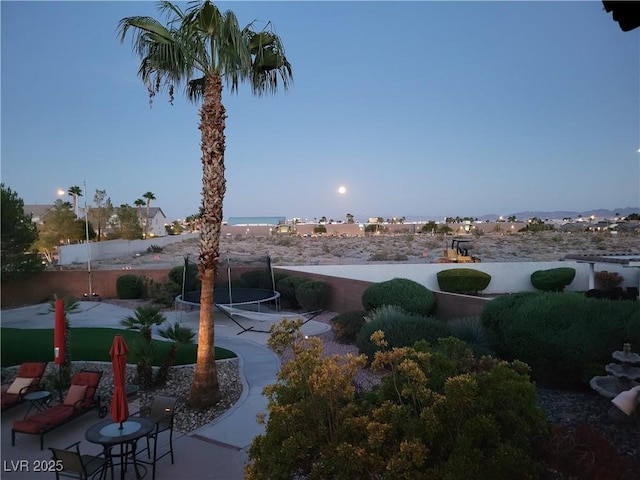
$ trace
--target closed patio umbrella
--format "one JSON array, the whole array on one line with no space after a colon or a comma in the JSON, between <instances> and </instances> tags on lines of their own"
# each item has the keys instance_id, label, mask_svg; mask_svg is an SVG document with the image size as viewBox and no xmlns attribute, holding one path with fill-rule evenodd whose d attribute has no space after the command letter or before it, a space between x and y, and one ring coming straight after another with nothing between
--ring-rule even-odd
<instances>
[{"instance_id":1,"label":"closed patio umbrella","mask_svg":"<svg viewBox=\"0 0 640 480\"><path fill-rule=\"evenodd\" d=\"M54 363L58 365L59 375L59 391L60 401L62 401L62 364L64 363L65 351L65 337L66 329L64 307L64 299L56 299L55 304L54 329Z\"/></svg>"},{"instance_id":2,"label":"closed patio umbrella","mask_svg":"<svg viewBox=\"0 0 640 480\"><path fill-rule=\"evenodd\" d=\"M122 424L129 417L128 402L126 392L126 365L128 348L122 336L115 334L110 351L112 361L114 392L111 400L110 413L114 423L120 423L119 428L122 429Z\"/></svg>"}]
</instances>

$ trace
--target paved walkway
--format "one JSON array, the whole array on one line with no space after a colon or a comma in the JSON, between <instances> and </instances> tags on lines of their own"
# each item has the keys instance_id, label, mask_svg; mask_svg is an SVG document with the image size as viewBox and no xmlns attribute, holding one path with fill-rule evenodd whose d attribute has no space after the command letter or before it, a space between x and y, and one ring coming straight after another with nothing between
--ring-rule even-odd
<instances>
[{"instance_id":1,"label":"paved walkway","mask_svg":"<svg viewBox=\"0 0 640 480\"><path fill-rule=\"evenodd\" d=\"M178 433L174 437L175 464L171 465L169 456L160 460L156 473L156 480L192 479L197 480L238 480L244 478L243 468L248 458L247 452L255 436L264 432L264 426L256 423L256 414L266 412L267 399L262 395L263 387L274 382L280 365L278 356L264 345L268 334L249 331L237 336L241 328L220 313L216 311L216 345L234 351L238 356L243 388L240 400L226 412L211 423L187 434ZM83 453L99 453L99 446L88 443L84 438L84 432L99 419L91 412L45 435L45 450L40 452L38 436L18 435L15 448L11 446L11 425L14 419L22 418L27 408L21 405L2 415L1 430L3 470L0 476L4 479L23 479L46 478L43 474L35 474L34 469L38 462L52 458L46 446L65 447L81 439L80 447ZM131 310L103 302L81 302L81 312L68 316L72 327L120 327L119 320L133 313ZM3 327L26 328L53 328L53 314L47 311L48 305L35 306L1 311L0 323ZM197 330L198 312L174 312L166 316L170 320L177 320ZM308 336L320 333L329 328L326 324L310 321L302 329ZM239 320L246 327L258 323L252 320ZM133 478L134 472L127 472Z\"/></svg>"}]
</instances>

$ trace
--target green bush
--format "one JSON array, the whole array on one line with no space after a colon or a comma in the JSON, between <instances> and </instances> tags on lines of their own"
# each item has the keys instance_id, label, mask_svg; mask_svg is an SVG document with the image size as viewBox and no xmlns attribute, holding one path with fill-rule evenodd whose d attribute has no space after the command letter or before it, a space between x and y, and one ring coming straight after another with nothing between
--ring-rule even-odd
<instances>
[{"instance_id":1,"label":"green bush","mask_svg":"<svg viewBox=\"0 0 640 480\"><path fill-rule=\"evenodd\" d=\"M473 294L484 290L489 284L491 280L491 276L484 272L470 268L454 268L443 270L437 273L437 278L440 289L445 292L465 294Z\"/></svg>"},{"instance_id":2,"label":"green bush","mask_svg":"<svg viewBox=\"0 0 640 480\"><path fill-rule=\"evenodd\" d=\"M483 325L493 332L492 339L498 343L496 350L505 359L519 359L530 365L533 379L545 386L567 388L585 388L595 364L605 365L611 361L611 353L621 348L623 343L640 344L640 310L635 302L614 302L607 300L587 298L578 293L535 293L531 295L507 296L488 302L481 314Z\"/></svg>"},{"instance_id":3,"label":"green bush","mask_svg":"<svg viewBox=\"0 0 640 480\"><path fill-rule=\"evenodd\" d=\"M328 296L328 287L326 283L314 280L309 280L299 284L295 290L295 296L297 302L303 310L310 311L323 310L326 304Z\"/></svg>"},{"instance_id":4,"label":"green bush","mask_svg":"<svg viewBox=\"0 0 640 480\"><path fill-rule=\"evenodd\" d=\"M331 323L334 331L336 340L341 343L354 343L357 334L365 323L365 312L361 310L351 311L342 313L331 319Z\"/></svg>"},{"instance_id":5,"label":"green bush","mask_svg":"<svg viewBox=\"0 0 640 480\"><path fill-rule=\"evenodd\" d=\"M296 288L302 283L309 280L306 278L289 276L278 281L276 285L276 289L281 295L281 300L284 306L295 309L299 307L296 297Z\"/></svg>"},{"instance_id":6,"label":"green bush","mask_svg":"<svg viewBox=\"0 0 640 480\"><path fill-rule=\"evenodd\" d=\"M386 349L411 346L422 339L433 345L437 344L437 338L449 336L449 330L446 324L432 317L426 317L409 313L395 305L385 305L369 313L365 323L356 336L356 344L360 353L366 355L371 362L376 352L382 349L371 340L371 335L377 331L383 331L387 344Z\"/></svg>"},{"instance_id":7,"label":"green bush","mask_svg":"<svg viewBox=\"0 0 640 480\"><path fill-rule=\"evenodd\" d=\"M242 278L233 278L235 279L231 279L231 285L232 289L237 288L251 288L249 284ZM215 287L219 290L225 290L229 289L227 284L223 285L219 285Z\"/></svg>"},{"instance_id":8,"label":"green bush","mask_svg":"<svg viewBox=\"0 0 640 480\"><path fill-rule=\"evenodd\" d=\"M280 272L274 272L273 275L274 281L274 285L277 285L279 281L290 276L288 273Z\"/></svg>"},{"instance_id":9,"label":"green bush","mask_svg":"<svg viewBox=\"0 0 640 480\"><path fill-rule=\"evenodd\" d=\"M435 295L428 289L415 281L403 278L395 278L390 280L370 285L363 293L362 298L362 303L365 310L370 311L385 305L396 305L401 307L406 312L425 316L429 314L435 304Z\"/></svg>"},{"instance_id":10,"label":"green bush","mask_svg":"<svg viewBox=\"0 0 640 480\"><path fill-rule=\"evenodd\" d=\"M265 269L258 270L252 270L243 272L239 277L247 284L249 288L270 289L272 288L272 278L270 272Z\"/></svg>"},{"instance_id":11,"label":"green bush","mask_svg":"<svg viewBox=\"0 0 640 480\"><path fill-rule=\"evenodd\" d=\"M510 363L488 358L476 359L457 339L443 339L437 349L421 352L411 348L379 354L374 366L383 375L381 386L368 395L358 396L352 387L361 361L323 355L321 340L307 341L299 336L288 346L295 354L281 371L278 382L265 389L269 410L265 433L256 436L250 448L246 480L307 478L312 479L418 479L531 480L543 478L543 469L534 456L536 442L548 435L544 414L536 405L535 387L529 380L527 366L519 362ZM292 430L291 425L305 425ZM287 332L278 331L280 337Z\"/></svg>"},{"instance_id":12,"label":"green bush","mask_svg":"<svg viewBox=\"0 0 640 480\"><path fill-rule=\"evenodd\" d=\"M152 282L149 286L149 299L155 304L167 307L173 306L175 299L175 297L181 294L181 286L170 280L158 283ZM184 290L188 292L192 290Z\"/></svg>"},{"instance_id":13,"label":"green bush","mask_svg":"<svg viewBox=\"0 0 640 480\"><path fill-rule=\"evenodd\" d=\"M497 355L503 358L506 357L506 352L502 351L505 341L503 333L506 329L506 325L513 320L514 316L517 315L517 308L527 299L539 295L539 292L518 292L520 293L502 295L486 303L481 312L481 322L488 334L491 347Z\"/></svg>"},{"instance_id":14,"label":"green bush","mask_svg":"<svg viewBox=\"0 0 640 480\"><path fill-rule=\"evenodd\" d=\"M452 320L447 323L451 336L463 341L473 352L475 356L492 355L495 353L491 345L491 342L487 330L483 326L479 318L461 318Z\"/></svg>"},{"instance_id":15,"label":"green bush","mask_svg":"<svg viewBox=\"0 0 640 480\"><path fill-rule=\"evenodd\" d=\"M116 291L119 299L138 299L143 297L145 284L144 278L131 274L126 274L117 278L116 283Z\"/></svg>"},{"instance_id":16,"label":"green bush","mask_svg":"<svg viewBox=\"0 0 640 480\"><path fill-rule=\"evenodd\" d=\"M197 265L189 263L187 267L186 276L184 277L185 285L185 292L198 291L201 287L201 283L198 277L198 269ZM183 280L184 265L180 265L172 268L169 272L168 275L169 280L179 286L181 291Z\"/></svg>"},{"instance_id":17,"label":"green bush","mask_svg":"<svg viewBox=\"0 0 640 480\"><path fill-rule=\"evenodd\" d=\"M574 268L568 267L561 267L545 270L539 270L531 274L531 283L536 289L547 292L559 292L563 291L565 286L569 285L574 279L576 272Z\"/></svg>"}]
</instances>

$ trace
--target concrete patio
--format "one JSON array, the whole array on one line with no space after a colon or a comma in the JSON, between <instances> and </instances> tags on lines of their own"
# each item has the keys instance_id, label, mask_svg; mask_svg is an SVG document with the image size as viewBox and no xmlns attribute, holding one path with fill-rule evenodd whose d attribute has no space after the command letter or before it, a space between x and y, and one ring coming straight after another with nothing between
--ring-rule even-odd
<instances>
[{"instance_id":1,"label":"concrete patio","mask_svg":"<svg viewBox=\"0 0 640 480\"><path fill-rule=\"evenodd\" d=\"M248 449L254 437L264 431L264 426L256 423L256 413L266 413L266 399L262 394L262 388L275 380L280 364L278 357L265 345L268 334L250 331L237 335L242 329L222 314L216 311L216 345L233 350L238 355L243 388L240 400L226 412L212 422L190 433L174 432L175 464L172 465L168 456L159 461L156 471L156 480L188 479L234 480L244 478L243 468L248 459ZM40 451L38 436L17 434L15 447L11 447L11 427L14 420L23 418L28 409L28 405L21 405L2 414L0 433L1 437L2 479L56 478L53 472L36 472L36 467L46 467L51 454L47 447L64 448L79 440L82 454L98 454L103 450L100 445L90 443L83 437L88 428L101 421L96 411L92 411L44 435L45 449ZM120 328L118 320L134 312L128 309L102 302L81 302L81 312L69 316L71 326ZM46 314L46 304L2 311L1 323L3 327L26 328L53 328L53 314ZM167 315L169 320L177 320L197 330L198 311L185 312L177 311ZM327 331L328 325L311 320L302 329L309 336ZM254 324L257 329L269 329L267 325L248 319L240 319L245 328ZM137 399L130 402L130 412L138 411ZM131 468L126 474L126 478L136 478ZM152 478L149 468L145 478ZM115 475L119 478L120 473L116 467ZM159 451L167 446L159 444Z\"/></svg>"}]
</instances>

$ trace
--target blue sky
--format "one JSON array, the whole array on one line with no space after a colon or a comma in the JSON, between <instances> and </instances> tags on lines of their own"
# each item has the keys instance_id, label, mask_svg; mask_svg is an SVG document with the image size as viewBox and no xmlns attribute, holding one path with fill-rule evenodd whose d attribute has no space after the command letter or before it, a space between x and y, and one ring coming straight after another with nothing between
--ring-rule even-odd
<instances>
[{"instance_id":1,"label":"blue sky","mask_svg":"<svg viewBox=\"0 0 640 480\"><path fill-rule=\"evenodd\" d=\"M220 9L232 8L243 25L256 19L258 27L271 20L285 45L295 75L292 89L272 97L253 97L246 86L236 95L224 93L227 121L225 216L275 216L344 219L348 212L363 220L370 216L475 216L525 211L640 207L640 29L623 33L598 1L582 2L219 2ZM1 2L1 182L19 193L27 204L54 202L57 189L86 184L90 205L96 189L105 189L114 204L132 203L150 190L169 219L182 218L199 210L201 186L198 109L179 92L173 105L159 95L151 109L129 41L120 45L116 32L118 21L125 16L148 15L160 18L154 2ZM337 194L339 185L347 186L347 194Z\"/></svg>"}]
</instances>

